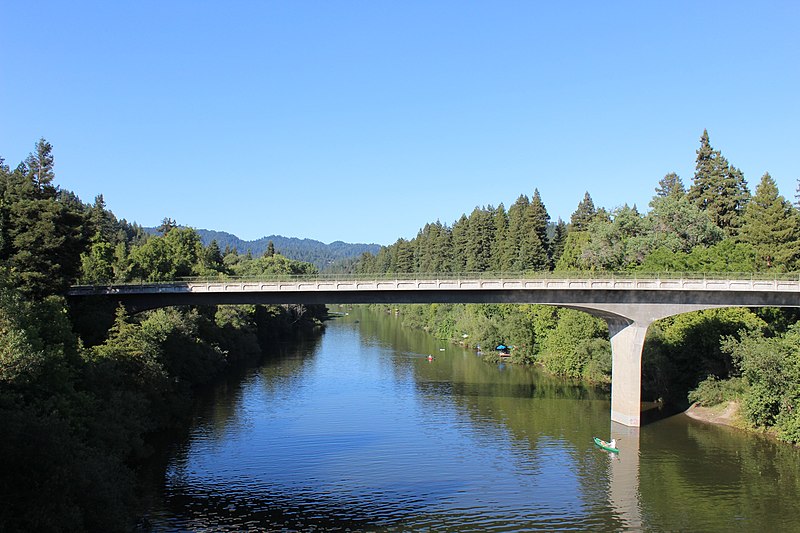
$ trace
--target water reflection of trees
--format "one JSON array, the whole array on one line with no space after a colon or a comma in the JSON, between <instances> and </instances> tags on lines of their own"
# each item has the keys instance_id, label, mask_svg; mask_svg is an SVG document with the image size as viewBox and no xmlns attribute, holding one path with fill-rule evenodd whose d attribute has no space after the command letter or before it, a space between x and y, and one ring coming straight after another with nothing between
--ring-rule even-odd
<instances>
[{"instance_id":1,"label":"water reflection of trees","mask_svg":"<svg viewBox=\"0 0 800 533\"><path fill-rule=\"evenodd\" d=\"M731 428L718 427L680 417L643 429L641 443L640 488L644 512L649 522L662 525L665 530L691 530L724 531L758 528L765 531L786 531L796 527L796 506L800 491L800 450L781 445L761 436L749 435Z\"/></svg>"},{"instance_id":2,"label":"water reflection of trees","mask_svg":"<svg viewBox=\"0 0 800 533\"><path fill-rule=\"evenodd\" d=\"M240 425L247 410L242 408L246 389L255 380L268 392L273 393L280 388L289 387L302 378L303 373L312 363L323 337L319 331L294 335L277 342L268 348L260 360L231 370L224 379L199 393L194 412L195 427L194 431L202 431L207 437L215 440L223 437L228 429Z\"/></svg>"},{"instance_id":3,"label":"water reflection of trees","mask_svg":"<svg viewBox=\"0 0 800 533\"><path fill-rule=\"evenodd\" d=\"M574 472L582 502L595 502L594 507L606 505L604 488L610 483L607 470L608 456L602 453L594 453L592 435L607 435L609 430L610 404L608 390L579 382L552 377L533 367L490 364L474 353L445 343L417 330L405 329L395 315L355 308L352 313L360 322L363 343L379 342L393 348L395 355L390 361L399 381L411 373L418 399L433 413L450 409L466 418L477 433L485 434L488 426L496 433L506 436L525 464L525 468L536 471L544 465L537 459L540 451L552 455L554 443L563 457L568 457L568 468ZM618 518L610 512L601 518L603 529L619 530ZM428 354L433 355L433 361L426 360Z\"/></svg>"}]
</instances>

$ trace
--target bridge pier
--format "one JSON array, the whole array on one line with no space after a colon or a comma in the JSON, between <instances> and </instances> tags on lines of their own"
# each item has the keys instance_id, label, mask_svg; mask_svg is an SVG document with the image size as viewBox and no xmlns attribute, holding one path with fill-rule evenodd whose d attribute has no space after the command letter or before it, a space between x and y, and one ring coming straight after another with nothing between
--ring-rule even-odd
<instances>
[{"instance_id":1,"label":"bridge pier","mask_svg":"<svg viewBox=\"0 0 800 533\"><path fill-rule=\"evenodd\" d=\"M647 330L652 321L632 321L621 318L605 318L608 324L612 350L611 416L611 420L630 427L639 427L641 419L641 367L643 347Z\"/></svg>"}]
</instances>

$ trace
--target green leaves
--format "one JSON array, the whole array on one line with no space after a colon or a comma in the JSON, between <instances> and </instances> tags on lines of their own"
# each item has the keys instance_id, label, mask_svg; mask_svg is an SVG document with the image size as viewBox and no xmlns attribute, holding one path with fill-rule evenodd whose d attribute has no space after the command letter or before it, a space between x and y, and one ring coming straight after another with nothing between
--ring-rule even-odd
<instances>
[{"instance_id":1,"label":"green leaves","mask_svg":"<svg viewBox=\"0 0 800 533\"><path fill-rule=\"evenodd\" d=\"M800 344L800 324L795 324L785 334L774 337L766 337L763 332L755 331L742 335L740 339L728 338L723 344L723 349L733 357L750 387L744 396L743 413L746 419L754 426L777 428L780 439L795 443L800 443L800 355L796 349Z\"/></svg>"},{"instance_id":2,"label":"green leaves","mask_svg":"<svg viewBox=\"0 0 800 533\"><path fill-rule=\"evenodd\" d=\"M771 270L782 271L794 270L800 257L800 215L779 193L776 183L769 174L765 173L753 197L745 210L739 237L741 241L752 245L756 251L757 261L755 267L761 271Z\"/></svg>"}]
</instances>

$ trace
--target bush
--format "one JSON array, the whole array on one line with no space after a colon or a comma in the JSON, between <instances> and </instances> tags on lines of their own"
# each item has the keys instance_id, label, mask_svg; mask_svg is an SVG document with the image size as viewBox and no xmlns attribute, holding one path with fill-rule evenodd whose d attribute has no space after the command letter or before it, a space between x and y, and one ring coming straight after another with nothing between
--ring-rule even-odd
<instances>
[{"instance_id":1,"label":"bush","mask_svg":"<svg viewBox=\"0 0 800 533\"><path fill-rule=\"evenodd\" d=\"M720 380L711 374L707 379L703 381L693 390L689 392L688 398L691 403L696 403L703 406L713 406L732 401L739 401L744 397L747 391L746 384L742 378L732 378L725 380Z\"/></svg>"}]
</instances>

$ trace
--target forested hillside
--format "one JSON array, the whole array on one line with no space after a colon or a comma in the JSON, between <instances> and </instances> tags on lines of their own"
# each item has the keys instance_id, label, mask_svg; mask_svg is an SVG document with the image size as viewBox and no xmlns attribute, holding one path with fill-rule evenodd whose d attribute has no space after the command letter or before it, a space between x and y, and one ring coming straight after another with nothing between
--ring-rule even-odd
<instances>
[{"instance_id":1,"label":"forested hillside","mask_svg":"<svg viewBox=\"0 0 800 533\"><path fill-rule=\"evenodd\" d=\"M426 224L412 240L401 239L375 254L364 253L353 269L357 274L490 272L529 275L550 272L734 272L782 275L797 271L800 258L800 211L780 194L773 178L765 172L752 193L742 172L712 146L707 132L703 131L697 151L695 171L688 186L673 172L654 182L655 192L646 212L627 204L607 208L596 206L587 191L569 220L553 222L537 189L530 198L522 193L507 210L504 204L477 207L449 225L438 221ZM742 402L744 415L753 426L776 427L780 438L800 443L800 354L795 343L800 332L797 310L721 309L681 315L659 321L650 328L643 358L644 398L684 402L692 389L691 399L710 402L736 398ZM434 305L402 307L405 324L428 330L439 338L462 341L485 350L501 344L512 345L513 360L540 364L553 373L603 382L610 379L611 360L606 323L581 312L533 305Z\"/></svg>"},{"instance_id":2,"label":"forested hillside","mask_svg":"<svg viewBox=\"0 0 800 533\"><path fill-rule=\"evenodd\" d=\"M208 246L215 241L221 250L235 251L239 254L245 255L260 256L266 253L271 242L275 251L288 258L313 264L321 271L335 268L349 260L356 259L365 252L376 253L381 247L376 244L355 244L338 241L327 244L311 239L290 238L277 235L272 235L251 241L245 241L227 232L202 229L196 229L204 246ZM156 233L156 228L151 228L149 232Z\"/></svg>"},{"instance_id":3,"label":"forested hillside","mask_svg":"<svg viewBox=\"0 0 800 533\"><path fill-rule=\"evenodd\" d=\"M141 227L116 218L99 195L90 205L55 184L52 145L41 139L30 156L13 170L0 158L0 435L0 456L0 531L130 531L137 512L136 468L152 452L147 436L165 428L174 428L188 413L194 388L212 380L236 362L261 357L261 348L292 329L318 327L326 309L312 306L212 306L162 309L131 316L112 301L97 301L69 307L63 295L70 284L170 280L177 276L228 275L315 274L316 267L272 253L259 257L222 253L216 243L204 247L197 232L165 220L156 235L148 235Z\"/></svg>"}]
</instances>

